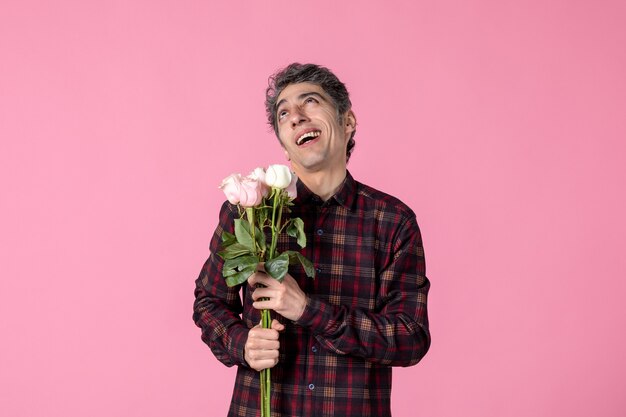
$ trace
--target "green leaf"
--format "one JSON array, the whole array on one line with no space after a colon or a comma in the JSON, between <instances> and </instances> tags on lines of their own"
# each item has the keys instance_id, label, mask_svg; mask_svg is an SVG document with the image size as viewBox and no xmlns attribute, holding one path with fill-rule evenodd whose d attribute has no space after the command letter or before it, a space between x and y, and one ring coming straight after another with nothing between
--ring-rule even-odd
<instances>
[{"instance_id":1,"label":"green leaf","mask_svg":"<svg viewBox=\"0 0 626 417\"><path fill-rule=\"evenodd\" d=\"M255 245L250 232L250 225L248 221L244 219L234 219L235 231L235 235L238 242L248 248L250 252L255 252Z\"/></svg>"},{"instance_id":2,"label":"green leaf","mask_svg":"<svg viewBox=\"0 0 626 417\"><path fill-rule=\"evenodd\" d=\"M230 287L236 286L241 284L245 282L256 270L255 268L247 268L230 276L226 277L226 284Z\"/></svg>"},{"instance_id":3,"label":"green leaf","mask_svg":"<svg viewBox=\"0 0 626 417\"><path fill-rule=\"evenodd\" d=\"M233 259L227 260L224 263L223 269L226 270L233 269L238 268L236 269L241 270L251 265L257 266L259 262L258 256L253 255L246 256L241 256Z\"/></svg>"},{"instance_id":4,"label":"green leaf","mask_svg":"<svg viewBox=\"0 0 626 417\"><path fill-rule=\"evenodd\" d=\"M315 278L315 268L313 268L313 263L306 258L305 256L300 253L296 252L296 256L300 262L300 266L301 264L303 269L304 267L304 273L305 271L307 277L311 278Z\"/></svg>"},{"instance_id":5,"label":"green leaf","mask_svg":"<svg viewBox=\"0 0 626 417\"><path fill-rule=\"evenodd\" d=\"M228 232L224 231L221 236L221 240L222 240L221 246L224 248L233 244L236 243L236 236Z\"/></svg>"},{"instance_id":6,"label":"green leaf","mask_svg":"<svg viewBox=\"0 0 626 417\"><path fill-rule=\"evenodd\" d=\"M292 237L296 238L298 245L303 249L306 245L306 236L304 230L304 223L302 219L298 218L294 218L290 220L290 223L287 229L287 234Z\"/></svg>"},{"instance_id":7,"label":"green leaf","mask_svg":"<svg viewBox=\"0 0 626 417\"><path fill-rule=\"evenodd\" d=\"M224 249L216 254L225 260L233 259L242 256L247 255L251 255L255 254L251 252L248 247L244 246L239 243L234 243L227 247L223 248Z\"/></svg>"},{"instance_id":8,"label":"green leaf","mask_svg":"<svg viewBox=\"0 0 626 417\"><path fill-rule=\"evenodd\" d=\"M222 274L224 278L228 278L229 277L237 274L239 272L235 269L231 269L227 270L223 270L222 273Z\"/></svg>"},{"instance_id":9,"label":"green leaf","mask_svg":"<svg viewBox=\"0 0 626 417\"><path fill-rule=\"evenodd\" d=\"M311 261L304 256L300 253L295 251L287 251L283 253L288 254L289 258L289 264L294 265L299 263L303 268L306 274L310 278L315 278L315 269Z\"/></svg>"},{"instance_id":10,"label":"green leaf","mask_svg":"<svg viewBox=\"0 0 626 417\"><path fill-rule=\"evenodd\" d=\"M265 234L257 227L255 227L255 235L257 246L259 247L261 251L265 251L266 247L266 241Z\"/></svg>"},{"instance_id":11,"label":"green leaf","mask_svg":"<svg viewBox=\"0 0 626 417\"><path fill-rule=\"evenodd\" d=\"M241 256L233 259L225 260L223 267L222 274L226 279L227 285L231 287L242 283L248 279L256 270L259 260L258 256L251 255L246 256Z\"/></svg>"},{"instance_id":12,"label":"green leaf","mask_svg":"<svg viewBox=\"0 0 626 417\"><path fill-rule=\"evenodd\" d=\"M297 253L297 257L304 270L306 274L309 278L314 278L315 276L315 269L311 261L299 253Z\"/></svg>"},{"instance_id":13,"label":"green leaf","mask_svg":"<svg viewBox=\"0 0 626 417\"><path fill-rule=\"evenodd\" d=\"M265 223L268 217L268 212L269 206L265 203L265 199L264 202L262 206L257 209L255 213L256 213L257 225L260 225L262 228Z\"/></svg>"},{"instance_id":14,"label":"green leaf","mask_svg":"<svg viewBox=\"0 0 626 417\"><path fill-rule=\"evenodd\" d=\"M288 271L289 261L289 254L285 252L277 257L266 262L265 263L265 271L271 276L281 283Z\"/></svg>"}]
</instances>

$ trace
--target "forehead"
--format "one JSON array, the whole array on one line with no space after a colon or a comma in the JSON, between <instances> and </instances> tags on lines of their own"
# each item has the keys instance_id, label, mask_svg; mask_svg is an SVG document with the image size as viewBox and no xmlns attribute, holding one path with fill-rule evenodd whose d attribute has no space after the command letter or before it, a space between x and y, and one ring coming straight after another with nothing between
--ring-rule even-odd
<instances>
[{"instance_id":1,"label":"forehead","mask_svg":"<svg viewBox=\"0 0 626 417\"><path fill-rule=\"evenodd\" d=\"M277 104L280 105L282 101L292 101L298 99L301 95L309 93L317 93L326 99L330 101L330 97L328 95L321 86L306 82L300 83L290 84L282 90L277 99Z\"/></svg>"}]
</instances>

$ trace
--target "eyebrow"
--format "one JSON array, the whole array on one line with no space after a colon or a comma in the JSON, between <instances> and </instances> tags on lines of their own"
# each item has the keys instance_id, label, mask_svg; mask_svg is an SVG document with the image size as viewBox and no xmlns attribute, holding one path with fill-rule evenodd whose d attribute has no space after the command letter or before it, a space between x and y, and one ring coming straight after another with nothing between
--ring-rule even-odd
<instances>
[{"instance_id":1,"label":"eyebrow","mask_svg":"<svg viewBox=\"0 0 626 417\"><path fill-rule=\"evenodd\" d=\"M307 92L300 94L297 98L298 100L302 100L310 96L315 96L319 98L320 100L327 101L325 97L320 94L321 93L310 91L312 92ZM276 111L279 111L278 110L283 103L286 102L286 99L281 99L276 105Z\"/></svg>"}]
</instances>

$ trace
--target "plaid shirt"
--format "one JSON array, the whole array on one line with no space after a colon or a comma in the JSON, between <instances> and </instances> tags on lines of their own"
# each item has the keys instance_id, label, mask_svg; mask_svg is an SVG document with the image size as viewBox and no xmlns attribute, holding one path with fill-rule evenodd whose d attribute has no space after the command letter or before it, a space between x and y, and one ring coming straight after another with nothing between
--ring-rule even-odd
<instances>
[{"instance_id":1,"label":"plaid shirt","mask_svg":"<svg viewBox=\"0 0 626 417\"><path fill-rule=\"evenodd\" d=\"M279 362L272 370L272 416L336 416L381 417L390 416L391 366L408 366L416 364L427 352L430 342L426 303L429 284L426 274L421 235L413 212L399 200L355 181L349 173L337 195L324 202L299 182L298 195L291 215L303 218L308 244L302 252L316 267L316 279L307 279L300 267L292 267L290 273L307 295L307 304L301 318L294 323L272 312L287 328L281 333ZM238 208L226 202L221 209L220 222L211 242L211 253L196 282L193 320L202 330L202 340L210 346L216 358L228 366L238 365L238 370L229 416L259 416L259 374L248 366L244 358L244 347L249 329L260 322L260 312L252 307L250 284L228 288L221 274L222 260L215 255L222 231L232 231ZM278 248L297 250L295 239L284 236Z\"/></svg>"}]
</instances>

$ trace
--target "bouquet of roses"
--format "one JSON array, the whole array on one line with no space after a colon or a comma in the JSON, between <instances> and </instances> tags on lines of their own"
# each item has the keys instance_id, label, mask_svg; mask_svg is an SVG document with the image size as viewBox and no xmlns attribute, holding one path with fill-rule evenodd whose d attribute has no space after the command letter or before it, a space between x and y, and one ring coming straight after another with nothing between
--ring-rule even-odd
<instances>
[{"instance_id":1,"label":"bouquet of roses","mask_svg":"<svg viewBox=\"0 0 626 417\"><path fill-rule=\"evenodd\" d=\"M312 263L299 252L293 251L277 252L278 236L285 231L288 236L295 238L301 248L306 247L306 238L303 221L299 218L283 218L283 214L288 214L293 200L296 196L296 178L285 165L270 165L266 170L257 167L247 176L243 177L239 174L233 174L224 179L220 186L230 203L238 205L240 217L234 220L234 235L223 231L219 255L224 261L222 273L228 286L235 286L243 283L257 270L259 263L264 262L265 273L281 282L287 273L289 265L301 264L307 276L313 278L315 273ZM261 417L270 417L270 369L261 370ZM268 310L261 310L261 327L271 328L271 318ZM269 246L266 239L271 236Z\"/></svg>"}]
</instances>

